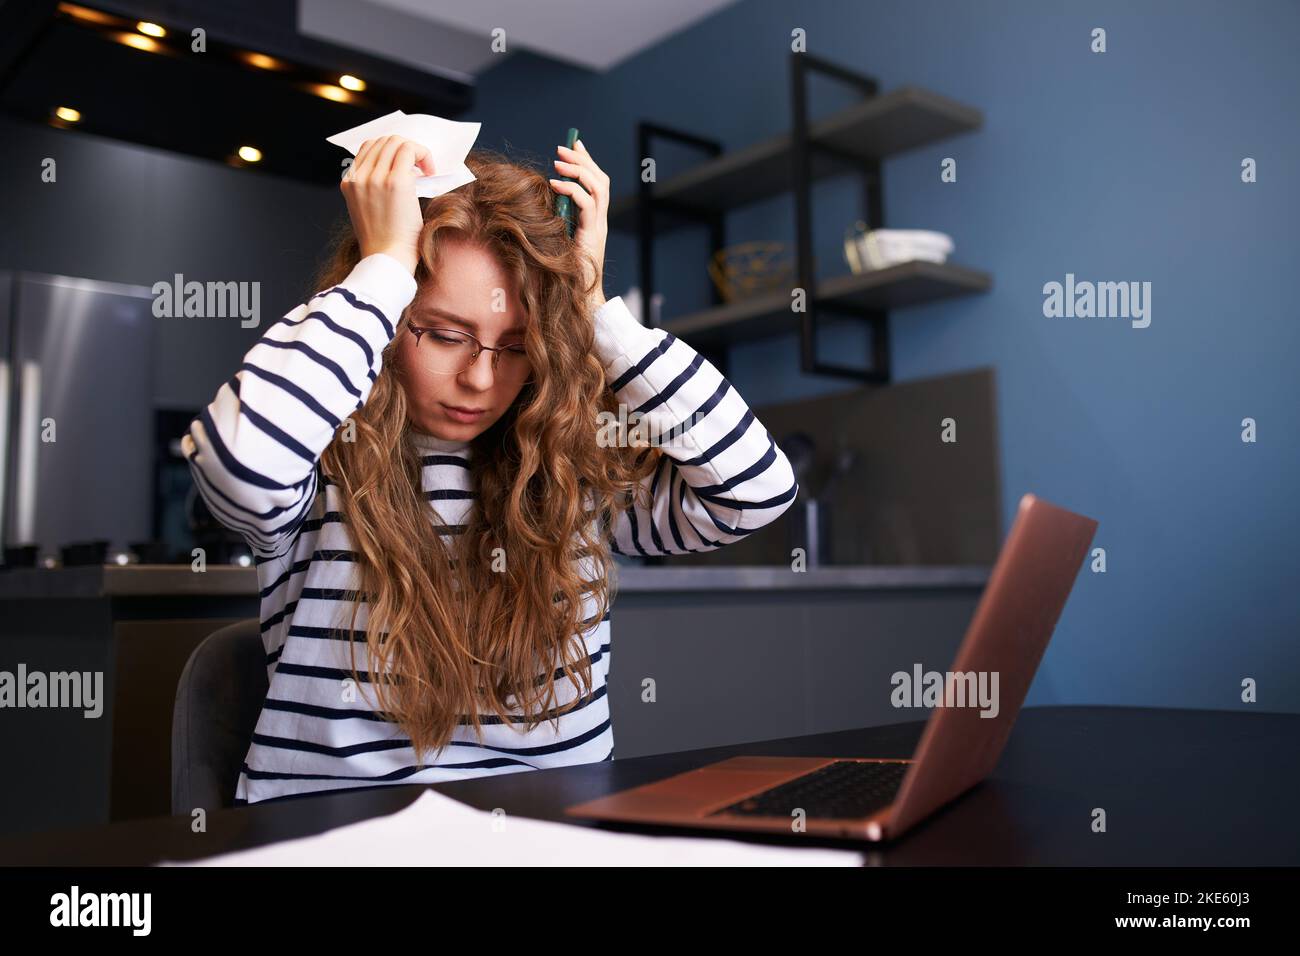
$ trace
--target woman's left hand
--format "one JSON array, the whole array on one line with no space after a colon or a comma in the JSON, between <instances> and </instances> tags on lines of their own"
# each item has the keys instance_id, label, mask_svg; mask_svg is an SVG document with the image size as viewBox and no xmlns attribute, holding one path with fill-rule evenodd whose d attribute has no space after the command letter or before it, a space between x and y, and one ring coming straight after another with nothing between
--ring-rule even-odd
<instances>
[{"instance_id":1,"label":"woman's left hand","mask_svg":"<svg viewBox=\"0 0 1300 956\"><path fill-rule=\"evenodd\" d=\"M604 304L603 285L603 267L608 229L609 178L597 165L579 139L573 149L557 144L560 159L555 161L556 168L561 175L577 178L577 183L550 178L551 187L557 192L568 196L578 209L578 219L574 239L594 260L597 272L593 278L587 265L587 280L595 279L595 290L592 295L592 311Z\"/></svg>"}]
</instances>

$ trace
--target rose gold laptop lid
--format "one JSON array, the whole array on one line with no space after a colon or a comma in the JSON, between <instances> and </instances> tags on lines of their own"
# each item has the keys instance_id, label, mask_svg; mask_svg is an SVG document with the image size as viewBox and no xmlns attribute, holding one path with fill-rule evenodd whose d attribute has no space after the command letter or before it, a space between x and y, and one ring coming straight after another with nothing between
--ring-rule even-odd
<instances>
[{"instance_id":1,"label":"rose gold laptop lid","mask_svg":"<svg viewBox=\"0 0 1300 956\"><path fill-rule=\"evenodd\" d=\"M996 713L976 707L938 707L932 712L913 757L914 765L903 782L883 824L884 836L897 835L988 776L998 761L1097 529L1097 522L1026 494L951 669L952 674L980 674L997 675Z\"/></svg>"},{"instance_id":2,"label":"rose gold laptop lid","mask_svg":"<svg viewBox=\"0 0 1300 956\"><path fill-rule=\"evenodd\" d=\"M986 675L986 687L993 687L992 675L996 674L996 707L962 706L934 708L893 802L869 816L851 820L808 817L806 833L830 836L850 836L876 840L897 836L983 779L996 765L1098 526L1095 521L1026 493L950 671L953 675ZM790 832L789 818L715 815L715 810L834 762L838 758L739 756L565 809L567 815L591 819L690 827ZM895 763L897 758L874 758Z\"/></svg>"}]
</instances>

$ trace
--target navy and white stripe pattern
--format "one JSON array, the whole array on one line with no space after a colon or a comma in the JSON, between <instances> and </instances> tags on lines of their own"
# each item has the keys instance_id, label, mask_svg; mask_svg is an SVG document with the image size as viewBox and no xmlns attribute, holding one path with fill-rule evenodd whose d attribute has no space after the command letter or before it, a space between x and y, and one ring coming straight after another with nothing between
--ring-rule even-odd
<instances>
[{"instance_id":1,"label":"navy and white stripe pattern","mask_svg":"<svg viewBox=\"0 0 1300 956\"><path fill-rule=\"evenodd\" d=\"M610 547L619 554L646 556L708 551L742 539L777 518L795 499L798 489L789 461L740 395L712 364L682 340L663 329L649 329L639 324L618 296L597 311L595 351L604 364L609 385L631 423L639 422L666 453L657 471L648 477L650 507L639 501L617 515Z\"/></svg>"},{"instance_id":2,"label":"navy and white stripe pattern","mask_svg":"<svg viewBox=\"0 0 1300 956\"><path fill-rule=\"evenodd\" d=\"M342 518L338 488L320 475L316 463L340 424L366 401L401 313L416 293L416 281L397 261L379 253L363 259L341 284L318 294L270 327L181 440L199 492L218 519L244 536L254 553L260 585L262 634L270 686L237 786L236 803L251 803L317 791L440 781L611 759L614 740L606 694L610 657L610 620L598 620L589 596L583 638L592 664L593 693L559 719L558 731L545 722L526 733L522 714L481 716L482 742L464 715L448 746L419 767L405 734L373 708L364 642L367 608L360 608L353 645L346 639L351 597L357 587L351 541ZM711 363L665 330L643 328L617 296L597 311L595 349L618 401L644 418L667 455L656 472L644 480L651 497L619 512L609 532L612 549L630 556L713 550L769 524L789 506L799 491L788 461L747 405ZM475 504L467 445L411 430L410 439L422 454L425 496L453 534L462 533ZM556 680L557 706L576 700L579 693L561 673ZM362 683L353 686L351 651ZM584 561L580 569L588 580L595 571Z\"/></svg>"}]
</instances>

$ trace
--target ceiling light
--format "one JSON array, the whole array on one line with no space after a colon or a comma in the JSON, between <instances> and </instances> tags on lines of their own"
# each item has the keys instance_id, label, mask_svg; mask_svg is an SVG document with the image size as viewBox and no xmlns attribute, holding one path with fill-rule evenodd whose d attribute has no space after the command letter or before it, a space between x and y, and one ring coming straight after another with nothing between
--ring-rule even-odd
<instances>
[{"instance_id":1,"label":"ceiling light","mask_svg":"<svg viewBox=\"0 0 1300 956\"><path fill-rule=\"evenodd\" d=\"M337 86L326 84L308 84L308 89L317 95L334 101L347 103L352 101L353 97L349 91Z\"/></svg>"},{"instance_id":2,"label":"ceiling light","mask_svg":"<svg viewBox=\"0 0 1300 956\"><path fill-rule=\"evenodd\" d=\"M66 14L79 19L104 25L112 25L117 22L115 18L103 12L78 5L69 3L60 3L58 7L59 12Z\"/></svg>"},{"instance_id":3,"label":"ceiling light","mask_svg":"<svg viewBox=\"0 0 1300 956\"><path fill-rule=\"evenodd\" d=\"M281 70L285 69L285 65L280 61L275 58L259 52L246 52L240 55L244 61L250 65L258 68L270 70Z\"/></svg>"},{"instance_id":4,"label":"ceiling light","mask_svg":"<svg viewBox=\"0 0 1300 956\"><path fill-rule=\"evenodd\" d=\"M135 33L120 32L115 35L115 39L121 43L146 52L157 52L161 49L161 45L151 38Z\"/></svg>"}]
</instances>

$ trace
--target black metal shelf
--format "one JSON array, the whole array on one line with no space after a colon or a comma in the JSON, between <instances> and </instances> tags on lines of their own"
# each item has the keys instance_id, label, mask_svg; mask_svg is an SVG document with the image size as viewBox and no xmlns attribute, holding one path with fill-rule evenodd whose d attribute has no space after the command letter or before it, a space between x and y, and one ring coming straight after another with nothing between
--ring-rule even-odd
<instances>
[{"instance_id":1,"label":"black metal shelf","mask_svg":"<svg viewBox=\"0 0 1300 956\"><path fill-rule=\"evenodd\" d=\"M809 141L826 149L813 156L811 174L813 181L851 171L862 160L881 159L979 128L983 120L979 111L923 88L906 86L856 104L810 125ZM794 136L788 133L721 155L650 189L653 200L692 208L697 211L726 211L788 191L791 187L791 161L794 148ZM626 231L636 231L638 195L629 195L610 203L609 227ZM697 217L669 213L656 221L661 233L697 223Z\"/></svg>"},{"instance_id":2,"label":"black metal shelf","mask_svg":"<svg viewBox=\"0 0 1300 956\"><path fill-rule=\"evenodd\" d=\"M986 273L947 263L912 261L865 273L836 276L823 281L817 286L816 297L822 304L850 309L891 309L928 303L962 295L986 291L991 287L991 277ZM661 327L697 345L715 348L799 330L800 315L792 312L790 295L784 289L664 321Z\"/></svg>"},{"instance_id":3,"label":"black metal shelf","mask_svg":"<svg viewBox=\"0 0 1300 956\"><path fill-rule=\"evenodd\" d=\"M818 179L849 173L859 175L863 188L862 219L875 229L885 224L881 159L980 128L982 112L926 89L908 86L878 96L876 80L806 53L791 53L792 132L725 154L719 142L643 121L638 126L638 157L653 157L652 139L667 138L708 154L709 158L690 170L662 183L639 182L638 194L611 203L610 228L637 231L643 301L650 302L654 292L654 238L687 226L707 226L713 253L725 246L725 212L788 191L795 199L796 287L808 290L805 312L793 312L790 292L785 290L724 304L716 288L711 289L713 308L663 322L663 328L688 339L724 370L726 345L799 330L801 339L801 368L808 373L837 375L874 383L889 383L888 309L986 291L993 284L989 274L950 263L910 262L867 273L842 275L814 283L812 253L811 186ZM848 315L871 326L871 363L864 368L821 362L816 355L818 316L822 312ZM816 122L809 120L807 75L811 70L855 87L864 97L861 101Z\"/></svg>"}]
</instances>

